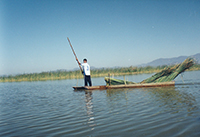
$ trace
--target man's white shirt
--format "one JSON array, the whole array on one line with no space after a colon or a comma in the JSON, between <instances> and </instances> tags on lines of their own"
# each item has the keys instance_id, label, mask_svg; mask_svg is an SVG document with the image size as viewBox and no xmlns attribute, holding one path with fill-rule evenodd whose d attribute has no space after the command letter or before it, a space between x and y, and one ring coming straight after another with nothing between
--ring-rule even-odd
<instances>
[{"instance_id":1,"label":"man's white shirt","mask_svg":"<svg viewBox=\"0 0 200 137\"><path fill-rule=\"evenodd\" d=\"M83 69L84 75L90 75L90 67L88 63L82 63L82 67Z\"/></svg>"}]
</instances>

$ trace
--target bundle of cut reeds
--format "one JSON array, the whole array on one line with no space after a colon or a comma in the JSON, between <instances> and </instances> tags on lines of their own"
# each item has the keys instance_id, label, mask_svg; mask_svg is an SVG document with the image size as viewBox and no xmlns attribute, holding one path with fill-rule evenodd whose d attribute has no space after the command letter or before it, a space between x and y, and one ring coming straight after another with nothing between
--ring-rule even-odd
<instances>
[{"instance_id":1,"label":"bundle of cut reeds","mask_svg":"<svg viewBox=\"0 0 200 137\"><path fill-rule=\"evenodd\" d=\"M105 77L106 84L109 85L117 85L130 84L136 84L133 82L125 80L121 80L107 77Z\"/></svg>"},{"instance_id":2,"label":"bundle of cut reeds","mask_svg":"<svg viewBox=\"0 0 200 137\"><path fill-rule=\"evenodd\" d=\"M183 72L187 69L188 69L192 66L194 65L194 59L190 58L187 58L185 61L172 67L169 67L165 69L158 73L157 73L151 77L147 79L146 79L139 83L152 83L167 82L174 80L179 74Z\"/></svg>"},{"instance_id":3,"label":"bundle of cut reeds","mask_svg":"<svg viewBox=\"0 0 200 137\"><path fill-rule=\"evenodd\" d=\"M183 72L187 69L188 69L192 66L194 65L194 59L192 58L187 58L186 60L181 63L176 65L172 67L169 67L164 69L160 72L157 73L151 77L146 79L141 82L138 82L142 84L145 83L156 83L165 82L169 82L175 79L179 74ZM134 84L136 83L128 81L115 79L113 78L105 77L106 84L109 85L113 85L130 84Z\"/></svg>"}]
</instances>

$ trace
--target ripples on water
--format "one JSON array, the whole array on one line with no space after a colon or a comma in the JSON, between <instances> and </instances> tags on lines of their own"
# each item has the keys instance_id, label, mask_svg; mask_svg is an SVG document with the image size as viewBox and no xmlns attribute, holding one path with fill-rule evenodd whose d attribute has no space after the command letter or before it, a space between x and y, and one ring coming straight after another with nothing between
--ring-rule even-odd
<instances>
[{"instance_id":1,"label":"ripples on water","mask_svg":"<svg viewBox=\"0 0 200 137\"><path fill-rule=\"evenodd\" d=\"M177 85L174 87L152 88L125 89L85 91L75 92L72 88L77 81L75 80L61 80L59 81L29 82L9 83L0 83L0 136L110 136L191 136L200 136L200 84L181 85ZM194 72L186 72L184 78L184 82L200 82L200 71ZM145 75L139 76L141 75L133 76L127 76L129 80L134 81L134 79L144 79ZM102 82L104 78L96 78L92 80L98 84ZM182 83L181 78L177 78L175 83ZM82 80L80 80L79 84L81 84Z\"/></svg>"}]
</instances>

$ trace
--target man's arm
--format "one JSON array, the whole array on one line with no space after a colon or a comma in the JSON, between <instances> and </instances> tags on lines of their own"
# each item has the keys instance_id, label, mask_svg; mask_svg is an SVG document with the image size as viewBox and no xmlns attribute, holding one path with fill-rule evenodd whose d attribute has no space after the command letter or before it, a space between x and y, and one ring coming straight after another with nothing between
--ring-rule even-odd
<instances>
[{"instance_id":1,"label":"man's arm","mask_svg":"<svg viewBox=\"0 0 200 137\"><path fill-rule=\"evenodd\" d=\"M77 57L76 59L79 65L80 65L82 64L78 61ZM84 70L82 68L82 73L84 76Z\"/></svg>"}]
</instances>

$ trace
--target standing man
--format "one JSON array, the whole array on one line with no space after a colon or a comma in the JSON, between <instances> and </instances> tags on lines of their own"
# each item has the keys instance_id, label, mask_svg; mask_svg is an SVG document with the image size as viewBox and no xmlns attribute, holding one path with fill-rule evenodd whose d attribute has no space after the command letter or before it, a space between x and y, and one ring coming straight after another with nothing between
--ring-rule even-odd
<instances>
[{"instance_id":1,"label":"standing man","mask_svg":"<svg viewBox=\"0 0 200 137\"><path fill-rule=\"evenodd\" d=\"M82 64L79 62L78 62L80 66L81 64L83 71L84 72L82 72L84 76L85 85L86 87L89 82L89 86L93 86L92 85L90 74L90 67L88 63L87 64L87 59L83 59L83 63Z\"/></svg>"}]
</instances>

